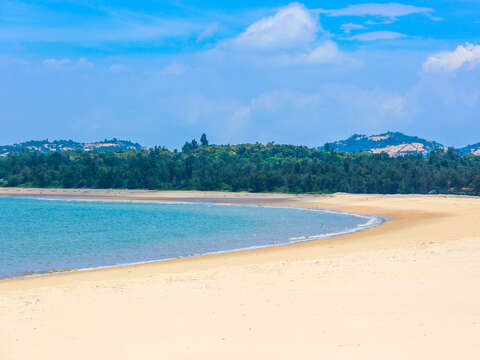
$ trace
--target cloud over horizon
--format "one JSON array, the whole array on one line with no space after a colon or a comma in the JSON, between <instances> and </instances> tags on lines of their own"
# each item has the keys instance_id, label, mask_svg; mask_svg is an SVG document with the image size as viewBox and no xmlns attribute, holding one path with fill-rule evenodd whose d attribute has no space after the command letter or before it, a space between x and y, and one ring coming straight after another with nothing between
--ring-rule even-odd
<instances>
[{"instance_id":1,"label":"cloud over horizon","mask_svg":"<svg viewBox=\"0 0 480 360\"><path fill-rule=\"evenodd\" d=\"M453 72L465 65L469 65L469 69L473 69L476 65L480 63L480 45L476 45L468 43L464 45L460 45L453 51L446 51L435 54L429 57L423 65L423 70L426 72L433 72L438 71Z\"/></svg>"},{"instance_id":2,"label":"cloud over horizon","mask_svg":"<svg viewBox=\"0 0 480 360\"><path fill-rule=\"evenodd\" d=\"M384 40L389 40L398 39L406 37L406 35L401 33L389 31L377 31L375 32L371 32L361 33L347 38L347 40L369 41Z\"/></svg>"},{"instance_id":3,"label":"cloud over horizon","mask_svg":"<svg viewBox=\"0 0 480 360\"><path fill-rule=\"evenodd\" d=\"M277 50L294 49L308 44L315 41L317 34L321 29L318 19L300 3L293 3L285 7L278 9L274 15L265 17L252 24L241 34L232 40L232 45L242 49L269 50Z\"/></svg>"},{"instance_id":4,"label":"cloud over horizon","mask_svg":"<svg viewBox=\"0 0 480 360\"><path fill-rule=\"evenodd\" d=\"M66 58L61 59L51 58L46 59L41 63L45 66L50 68L61 69L69 68L72 69L92 69L95 65L86 58L82 57L75 61L70 60L72 59Z\"/></svg>"},{"instance_id":5,"label":"cloud over horizon","mask_svg":"<svg viewBox=\"0 0 480 360\"><path fill-rule=\"evenodd\" d=\"M323 29L317 16L303 5L295 2L276 10L274 14L260 19L247 27L245 31L233 38L220 42L219 49L229 51L240 51L268 57L269 61L278 65L299 64L320 64L333 63L343 58L338 46Z\"/></svg>"},{"instance_id":6,"label":"cloud over horizon","mask_svg":"<svg viewBox=\"0 0 480 360\"><path fill-rule=\"evenodd\" d=\"M351 23L346 23L341 25L341 29L344 33L348 35L349 34L354 30L364 29L365 27L364 25Z\"/></svg>"}]
</instances>

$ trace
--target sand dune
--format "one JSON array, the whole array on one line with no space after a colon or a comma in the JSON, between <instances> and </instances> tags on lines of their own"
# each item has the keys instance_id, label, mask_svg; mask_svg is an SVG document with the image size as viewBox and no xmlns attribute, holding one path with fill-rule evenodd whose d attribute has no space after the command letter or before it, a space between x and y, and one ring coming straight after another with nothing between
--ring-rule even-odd
<instances>
[{"instance_id":1,"label":"sand dune","mask_svg":"<svg viewBox=\"0 0 480 360\"><path fill-rule=\"evenodd\" d=\"M352 195L340 194L329 196L179 192L109 191L15 189L0 189L0 193L35 194L39 195L58 194L65 196L83 194L90 200L95 196L122 201L149 201L221 199L234 203L248 199L253 203L331 209L386 216L393 220L377 228L356 234L277 248L134 266L14 280L0 281L0 360L38 359L127 359L150 358L181 359L203 358L216 359L272 358L329 359L479 359L480 353L480 199L464 197Z\"/></svg>"}]
</instances>

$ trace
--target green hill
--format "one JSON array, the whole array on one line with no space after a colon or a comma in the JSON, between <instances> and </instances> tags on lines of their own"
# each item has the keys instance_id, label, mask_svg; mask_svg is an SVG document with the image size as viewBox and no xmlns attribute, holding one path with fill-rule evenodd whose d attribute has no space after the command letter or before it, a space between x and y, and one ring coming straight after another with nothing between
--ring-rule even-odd
<instances>
[{"instance_id":1,"label":"green hill","mask_svg":"<svg viewBox=\"0 0 480 360\"><path fill-rule=\"evenodd\" d=\"M439 143L413 136L409 136L399 132L389 132L382 134L369 136L356 134L347 139L326 144L329 149L340 152L347 152L354 153L361 152L380 153L384 152L394 157L412 154L418 154L427 155L432 151L438 149L446 149L446 147Z\"/></svg>"},{"instance_id":2,"label":"green hill","mask_svg":"<svg viewBox=\"0 0 480 360\"><path fill-rule=\"evenodd\" d=\"M32 153L45 153L71 151L95 151L140 150L145 150L146 148L137 143L125 140L119 140L113 137L113 139L89 143L81 143L70 140L56 140L52 141L46 140L38 140L40 141L33 140L17 144L11 145L0 146L0 156L5 156L9 154Z\"/></svg>"},{"instance_id":3,"label":"green hill","mask_svg":"<svg viewBox=\"0 0 480 360\"><path fill-rule=\"evenodd\" d=\"M466 146L462 148L458 149L459 153L462 155L470 155L468 154L475 155L480 155L480 143L476 143L476 144Z\"/></svg>"}]
</instances>

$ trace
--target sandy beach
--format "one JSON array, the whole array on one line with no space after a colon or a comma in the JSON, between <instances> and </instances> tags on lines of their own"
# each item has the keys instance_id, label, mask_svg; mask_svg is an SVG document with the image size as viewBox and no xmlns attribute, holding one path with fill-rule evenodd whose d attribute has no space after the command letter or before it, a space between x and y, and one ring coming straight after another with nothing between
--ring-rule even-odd
<instances>
[{"instance_id":1,"label":"sandy beach","mask_svg":"<svg viewBox=\"0 0 480 360\"><path fill-rule=\"evenodd\" d=\"M207 192L165 192L109 190L11 189L0 188L0 195L49 197L76 200L214 202L230 204L252 204L338 210L387 217L389 221L378 227L359 233L281 247L139 265L0 281L0 360L46 359L130 359L153 358L178 359L261 359L265 358L288 359L479 359L480 352L480 198L445 196L360 195L338 194L328 196Z\"/></svg>"}]
</instances>

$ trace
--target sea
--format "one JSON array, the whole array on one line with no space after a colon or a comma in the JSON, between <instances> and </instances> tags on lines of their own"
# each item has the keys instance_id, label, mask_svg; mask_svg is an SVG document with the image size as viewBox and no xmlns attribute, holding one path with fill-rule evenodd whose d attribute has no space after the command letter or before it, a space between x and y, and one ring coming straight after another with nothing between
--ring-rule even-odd
<instances>
[{"instance_id":1,"label":"sea","mask_svg":"<svg viewBox=\"0 0 480 360\"><path fill-rule=\"evenodd\" d=\"M378 225L382 220L376 217L317 210L247 205L193 204L182 204L57 200L1 197L0 202L0 279L30 276L61 271L68 271L148 262L276 246L328 237L358 231Z\"/></svg>"}]
</instances>

